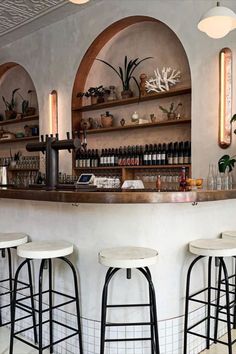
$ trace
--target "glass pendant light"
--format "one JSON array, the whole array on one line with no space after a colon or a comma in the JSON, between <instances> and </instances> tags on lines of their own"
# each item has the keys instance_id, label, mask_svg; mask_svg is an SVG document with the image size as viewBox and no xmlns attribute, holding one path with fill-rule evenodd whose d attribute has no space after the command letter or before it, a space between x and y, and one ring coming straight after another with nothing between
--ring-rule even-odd
<instances>
[{"instance_id":1,"label":"glass pendant light","mask_svg":"<svg viewBox=\"0 0 236 354\"><path fill-rule=\"evenodd\" d=\"M225 36L232 30L236 28L236 14L230 9L226 7L221 6L219 0L216 7L212 8L203 15L198 24L198 29L201 31L206 33L209 37L217 39Z\"/></svg>"},{"instance_id":2,"label":"glass pendant light","mask_svg":"<svg viewBox=\"0 0 236 354\"><path fill-rule=\"evenodd\" d=\"M88 2L90 0L68 0L71 2L75 4L84 4Z\"/></svg>"}]
</instances>

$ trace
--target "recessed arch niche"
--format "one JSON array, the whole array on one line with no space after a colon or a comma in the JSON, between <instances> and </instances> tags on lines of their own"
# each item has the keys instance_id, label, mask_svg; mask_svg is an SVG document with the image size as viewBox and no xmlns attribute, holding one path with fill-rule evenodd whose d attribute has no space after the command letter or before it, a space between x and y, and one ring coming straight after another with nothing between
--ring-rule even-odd
<instances>
[{"instance_id":1,"label":"recessed arch niche","mask_svg":"<svg viewBox=\"0 0 236 354\"><path fill-rule=\"evenodd\" d=\"M38 104L37 95L34 84L28 72L21 65L11 62L0 65L0 88L1 96L4 96L8 102L11 98L11 94L14 89L19 88L20 95L16 94L15 96L16 102L16 111L20 113L21 109L22 100L21 95L25 100L29 100L31 106L36 108L36 114L38 114ZM5 106L3 101L0 97L0 114L4 116ZM29 96L28 92L30 89L34 92Z\"/></svg>"},{"instance_id":2,"label":"recessed arch niche","mask_svg":"<svg viewBox=\"0 0 236 354\"><path fill-rule=\"evenodd\" d=\"M83 113L76 109L87 103L82 99L77 97L77 92L85 92L88 88L101 85L105 86L114 85L120 94L121 88L121 83L113 71L102 63L95 60L97 58L103 59L107 61L115 67L123 66L125 54L131 59L138 57L141 59L151 55L153 59L144 62L135 72L135 76L139 82L139 75L144 72L149 78L154 75L154 71L158 66L159 70L163 67L172 67L181 71L181 81L178 86L191 88L191 77L189 64L187 56L183 46L176 34L165 24L154 18L143 16L132 16L120 20L114 23L104 30L94 41L88 49L83 58L77 71L74 83L72 97L72 128L74 131L79 129L79 124L81 117L89 118L87 117L99 118L100 114L109 109L85 112ZM170 141L191 140L191 125L171 127L172 134L169 138L169 129L166 127L161 127L157 129L148 128L135 130L128 130L113 132L108 134L102 133L94 135L89 135L89 147L94 148L98 148L117 147L127 145L150 143L157 141L161 143ZM156 100L149 102L145 102L125 106L113 107L108 110L114 115L114 125L120 125L120 118L125 118L128 125L131 113L138 110L141 116L148 116L152 113L158 116L162 114L159 108L160 104L168 108L172 101L175 103L183 102L184 114L187 118L191 118L191 94L187 94L189 95L164 98L160 101ZM137 91L134 83L132 88L137 96Z\"/></svg>"}]
</instances>

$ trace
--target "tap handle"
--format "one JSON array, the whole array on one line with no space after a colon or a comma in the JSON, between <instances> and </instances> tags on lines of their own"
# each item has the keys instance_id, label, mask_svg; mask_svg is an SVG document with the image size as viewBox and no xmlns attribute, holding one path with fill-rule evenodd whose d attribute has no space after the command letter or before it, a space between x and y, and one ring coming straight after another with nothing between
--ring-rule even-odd
<instances>
[{"instance_id":1,"label":"tap handle","mask_svg":"<svg viewBox=\"0 0 236 354\"><path fill-rule=\"evenodd\" d=\"M44 135L41 135L41 142L44 142Z\"/></svg>"},{"instance_id":2,"label":"tap handle","mask_svg":"<svg viewBox=\"0 0 236 354\"><path fill-rule=\"evenodd\" d=\"M50 137L53 138L53 134L50 134Z\"/></svg>"},{"instance_id":3,"label":"tap handle","mask_svg":"<svg viewBox=\"0 0 236 354\"><path fill-rule=\"evenodd\" d=\"M70 133L68 131L66 134L68 141L70 138Z\"/></svg>"},{"instance_id":4,"label":"tap handle","mask_svg":"<svg viewBox=\"0 0 236 354\"><path fill-rule=\"evenodd\" d=\"M48 137L48 134L45 135L46 141Z\"/></svg>"},{"instance_id":5,"label":"tap handle","mask_svg":"<svg viewBox=\"0 0 236 354\"><path fill-rule=\"evenodd\" d=\"M57 133L55 134L56 140L59 140L59 134Z\"/></svg>"}]
</instances>

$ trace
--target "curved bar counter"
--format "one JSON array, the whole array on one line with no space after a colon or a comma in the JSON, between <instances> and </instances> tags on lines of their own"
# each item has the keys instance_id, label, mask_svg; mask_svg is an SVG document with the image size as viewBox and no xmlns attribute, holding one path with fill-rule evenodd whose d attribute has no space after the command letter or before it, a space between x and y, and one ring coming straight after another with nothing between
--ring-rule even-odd
<instances>
[{"instance_id":1,"label":"curved bar counter","mask_svg":"<svg viewBox=\"0 0 236 354\"><path fill-rule=\"evenodd\" d=\"M193 203L231 199L236 199L236 189L220 191L218 190L202 190L175 192L139 191L119 191L104 190L102 191L64 191L66 190L49 191L41 189L13 189L4 187L0 189L0 198L18 199L27 200L55 202L70 203L79 203L114 204L137 204L160 203Z\"/></svg>"},{"instance_id":2,"label":"curved bar counter","mask_svg":"<svg viewBox=\"0 0 236 354\"><path fill-rule=\"evenodd\" d=\"M75 247L75 253L71 257L79 272L83 331L85 348L90 345L95 353L99 351L101 297L106 268L99 265L97 259L99 251L104 248L124 246L136 246L152 248L158 251L158 263L150 268L157 294L158 314L161 347L162 353L182 353L182 341L186 272L194 256L188 252L188 242L200 238L212 239L220 236L220 233L226 230L236 230L236 189L228 191L159 192L115 191L90 192L82 191L50 191L31 189L7 189L0 189L0 202L1 232L23 232L28 234L32 240L53 240L57 239L67 240L73 243ZM111 286L112 302L117 303L146 303L147 290L137 273L133 271L132 280L125 279L125 272L116 279L116 287L117 291ZM56 270L56 279L59 289L63 290L72 291L69 271L58 266ZM121 322L123 318L132 322L140 318L140 311L135 309L129 314L117 311L113 315L114 321ZM205 278L203 268L199 266L198 273L192 278L192 285L194 289L199 289L201 280ZM205 342L196 337L192 337L191 342L198 353L204 348ZM75 317L69 310L62 313L61 321L75 321ZM201 320L203 308L194 312L194 318ZM114 333L115 336L122 335L122 329L118 328ZM129 325L130 337L136 330ZM128 287L133 291L127 292Z\"/></svg>"}]
</instances>

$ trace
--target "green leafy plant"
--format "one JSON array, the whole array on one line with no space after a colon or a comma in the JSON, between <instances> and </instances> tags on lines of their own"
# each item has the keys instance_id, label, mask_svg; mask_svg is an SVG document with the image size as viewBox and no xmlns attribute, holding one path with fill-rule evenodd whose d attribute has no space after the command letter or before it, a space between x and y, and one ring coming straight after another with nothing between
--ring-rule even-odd
<instances>
[{"instance_id":1,"label":"green leafy plant","mask_svg":"<svg viewBox=\"0 0 236 354\"><path fill-rule=\"evenodd\" d=\"M20 151L17 152L12 155L11 148L10 151L10 156L12 161L19 161L22 154Z\"/></svg>"},{"instance_id":2,"label":"green leafy plant","mask_svg":"<svg viewBox=\"0 0 236 354\"><path fill-rule=\"evenodd\" d=\"M233 169L235 165L236 161L236 155L231 156L231 157L228 155L224 155L219 159L218 164L218 166L219 172L223 172L224 173L228 168L228 170L230 173ZM236 114L234 114L230 122L231 124L236 121ZM236 134L236 128L234 131L234 134Z\"/></svg>"},{"instance_id":3,"label":"green leafy plant","mask_svg":"<svg viewBox=\"0 0 236 354\"><path fill-rule=\"evenodd\" d=\"M137 86L139 91L139 96L140 94L140 89L139 84L133 74L136 68L143 62L147 60L153 58L151 57L147 57L143 59L139 60L139 58L132 59L128 61L128 59L126 55L124 59L124 64L123 69L120 65L117 70L115 67L106 61L101 59L95 59L103 63L109 67L117 74L120 79L122 83L123 91L127 91L130 90L130 81L133 79Z\"/></svg>"},{"instance_id":4,"label":"green leafy plant","mask_svg":"<svg viewBox=\"0 0 236 354\"><path fill-rule=\"evenodd\" d=\"M168 115L170 115L172 113L176 113L177 109L181 106L182 106L182 103L178 103L176 107L174 107L174 103L172 102L169 108L169 109L164 108L163 106L159 105L160 110L167 114Z\"/></svg>"},{"instance_id":5,"label":"green leafy plant","mask_svg":"<svg viewBox=\"0 0 236 354\"><path fill-rule=\"evenodd\" d=\"M25 114L27 113L29 107L31 107L32 93L36 91L32 90L28 90L27 94L29 95L29 100L24 99L22 95L18 92L17 92L20 97L22 100L21 109L22 107L22 113Z\"/></svg>"},{"instance_id":6,"label":"green leafy plant","mask_svg":"<svg viewBox=\"0 0 236 354\"><path fill-rule=\"evenodd\" d=\"M6 111L14 111L14 109L16 105L15 95L16 93L20 88L17 88L13 90L12 93L11 100L9 101L6 100L4 96L2 96L2 98L6 108Z\"/></svg>"}]
</instances>

